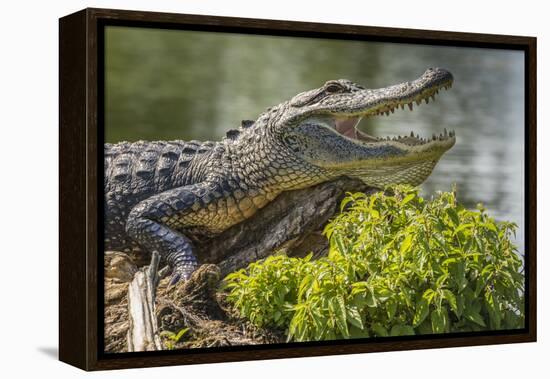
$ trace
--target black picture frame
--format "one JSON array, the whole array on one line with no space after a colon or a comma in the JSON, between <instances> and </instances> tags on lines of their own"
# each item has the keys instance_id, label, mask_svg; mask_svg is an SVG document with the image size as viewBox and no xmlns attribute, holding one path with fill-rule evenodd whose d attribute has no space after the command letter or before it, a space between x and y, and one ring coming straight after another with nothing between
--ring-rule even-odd
<instances>
[{"instance_id":1,"label":"black picture frame","mask_svg":"<svg viewBox=\"0 0 550 379\"><path fill-rule=\"evenodd\" d=\"M529 37L359 26L222 17L89 8L61 18L59 22L59 89L60 138L59 163L60 175L59 210L60 214L59 251L59 357L61 361L86 370L97 370L312 356L526 342L536 342L536 63L536 38ZM238 33L388 42L519 50L525 53L525 224L526 326L522 330L402 337L391 337L368 340L354 340L220 348L134 353L104 354L102 341L103 329L103 258L101 248L102 235L103 151L103 90L104 28L109 25L150 27L166 29L197 30Z\"/></svg>"}]
</instances>

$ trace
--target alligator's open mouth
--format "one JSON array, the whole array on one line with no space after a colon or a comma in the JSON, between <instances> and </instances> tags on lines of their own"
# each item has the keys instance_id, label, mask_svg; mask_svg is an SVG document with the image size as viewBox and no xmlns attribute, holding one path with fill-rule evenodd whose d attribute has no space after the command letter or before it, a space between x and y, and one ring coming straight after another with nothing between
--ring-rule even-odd
<instances>
[{"instance_id":1,"label":"alligator's open mouth","mask_svg":"<svg viewBox=\"0 0 550 379\"><path fill-rule=\"evenodd\" d=\"M412 112L415 102L418 106L423 101L428 104L430 99L435 100L435 96L443 89L449 89L452 85L453 77L449 75L449 77L443 80L434 82L420 87L420 89L406 95L395 96L392 92L402 92L411 83L404 83L388 88L388 95L386 99L382 98L374 105L363 111L350 115L334 114L330 116L332 123L331 127L341 135L351 139L356 142L369 143L373 143L387 141L394 141L398 143L410 146L415 146L427 144L436 141L445 141L454 142L455 132L444 130L438 135L434 134L430 137L421 137L413 132L406 136L384 137L376 137L368 134L358 129L357 127L360 121L364 118L382 115L388 116L398 108L405 109L406 105Z\"/></svg>"}]
</instances>

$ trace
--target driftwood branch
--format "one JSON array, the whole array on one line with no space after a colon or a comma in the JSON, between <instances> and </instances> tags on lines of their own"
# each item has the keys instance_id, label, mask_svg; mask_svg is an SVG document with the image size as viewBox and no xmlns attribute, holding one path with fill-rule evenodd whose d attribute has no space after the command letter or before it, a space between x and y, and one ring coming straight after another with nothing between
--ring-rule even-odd
<instances>
[{"instance_id":1,"label":"driftwood branch","mask_svg":"<svg viewBox=\"0 0 550 379\"><path fill-rule=\"evenodd\" d=\"M128 351L148 351L161 350L162 346L159 335L158 330L155 305L156 289L159 281L158 268L160 257L158 252L153 252L150 265L143 268L136 273L128 289L128 309L129 323L127 345L128 343Z\"/></svg>"},{"instance_id":2,"label":"driftwood branch","mask_svg":"<svg viewBox=\"0 0 550 379\"><path fill-rule=\"evenodd\" d=\"M219 265L222 276L246 266L252 262L267 257L277 250L283 249L290 255L299 255L312 251L315 255L320 255L326 252L327 246L326 239L321 234L322 229L329 219L333 217L339 210L339 204L347 192L367 192L374 191L359 180L347 178L342 178L301 190L285 192L251 218L229 229L217 237L198 246L200 260L205 263L215 263Z\"/></svg>"}]
</instances>

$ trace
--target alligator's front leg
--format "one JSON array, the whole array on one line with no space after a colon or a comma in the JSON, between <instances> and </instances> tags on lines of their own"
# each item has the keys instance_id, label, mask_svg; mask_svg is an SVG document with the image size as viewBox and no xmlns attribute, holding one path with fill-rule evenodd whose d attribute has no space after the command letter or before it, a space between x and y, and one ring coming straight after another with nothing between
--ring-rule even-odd
<instances>
[{"instance_id":1,"label":"alligator's front leg","mask_svg":"<svg viewBox=\"0 0 550 379\"><path fill-rule=\"evenodd\" d=\"M201 218L196 211L206 209L211 198L212 188L206 184L201 183L169 190L153 196L137 204L129 214L126 225L126 230L129 236L149 251L158 251L161 255L173 269L171 285L182 279L187 280L193 271L198 267L199 263L194 253L194 248L189 238L180 231L190 226L197 225Z\"/></svg>"}]
</instances>

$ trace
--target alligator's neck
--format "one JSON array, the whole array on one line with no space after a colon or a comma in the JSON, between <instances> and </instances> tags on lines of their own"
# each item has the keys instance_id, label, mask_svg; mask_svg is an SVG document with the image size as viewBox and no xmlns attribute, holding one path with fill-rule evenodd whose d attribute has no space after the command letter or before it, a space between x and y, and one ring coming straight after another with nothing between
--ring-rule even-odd
<instances>
[{"instance_id":1,"label":"alligator's neck","mask_svg":"<svg viewBox=\"0 0 550 379\"><path fill-rule=\"evenodd\" d=\"M299 158L280 142L280 138L275 138L263 129L246 131L237 141L227 141L226 148L232 163L233 172L237 174L241 180L245 181L247 185L270 192L279 192L307 187L321 182L327 179L322 170L312 166Z\"/></svg>"}]
</instances>

